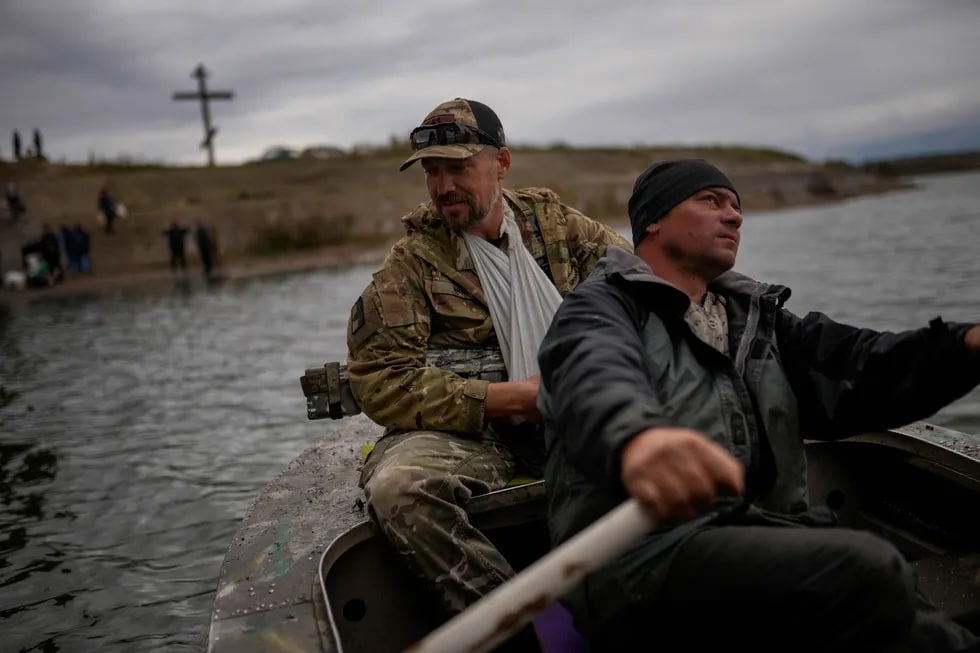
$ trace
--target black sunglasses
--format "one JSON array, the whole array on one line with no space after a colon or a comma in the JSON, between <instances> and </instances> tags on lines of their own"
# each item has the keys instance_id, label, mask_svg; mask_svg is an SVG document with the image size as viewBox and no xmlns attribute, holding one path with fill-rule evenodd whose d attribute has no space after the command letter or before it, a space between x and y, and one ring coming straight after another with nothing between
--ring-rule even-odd
<instances>
[{"instance_id":1,"label":"black sunglasses","mask_svg":"<svg viewBox=\"0 0 980 653\"><path fill-rule=\"evenodd\" d=\"M410 134L411 146L413 151L436 145L471 144L478 144L491 145L498 148L502 147L497 140L485 132L475 127L457 122L451 123L441 123L433 125L425 125L415 128Z\"/></svg>"}]
</instances>

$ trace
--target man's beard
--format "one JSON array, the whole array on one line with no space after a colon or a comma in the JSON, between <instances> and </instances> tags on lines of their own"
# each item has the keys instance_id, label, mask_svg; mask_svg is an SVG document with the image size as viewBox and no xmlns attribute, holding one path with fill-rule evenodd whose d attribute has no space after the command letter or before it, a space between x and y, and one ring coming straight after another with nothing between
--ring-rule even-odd
<instances>
[{"instance_id":1,"label":"man's beard","mask_svg":"<svg viewBox=\"0 0 980 653\"><path fill-rule=\"evenodd\" d=\"M438 199L438 206L445 202L464 202L469 208L468 215L461 221L444 213L440 208L439 213L451 228L458 231L464 231L480 225L489 215L500 198L501 192L499 185L495 185L490 199L484 206L477 206L472 196L458 192L452 192Z\"/></svg>"}]
</instances>

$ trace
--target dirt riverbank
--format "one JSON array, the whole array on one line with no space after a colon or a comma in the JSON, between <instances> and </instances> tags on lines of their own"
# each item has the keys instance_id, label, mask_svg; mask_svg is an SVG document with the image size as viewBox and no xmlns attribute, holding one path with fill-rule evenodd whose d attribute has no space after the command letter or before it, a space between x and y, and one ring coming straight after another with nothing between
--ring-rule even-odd
<instances>
[{"instance_id":1,"label":"dirt riverbank","mask_svg":"<svg viewBox=\"0 0 980 653\"><path fill-rule=\"evenodd\" d=\"M0 272L20 268L20 247L40 237L43 224L56 230L63 225L82 224L91 234L93 274L72 276L54 287L30 290L0 290L0 302L81 294L138 293L173 284L163 232L174 218L190 228L200 218L217 231L221 281L379 261L402 230L398 217L426 198L419 170L398 173L398 163L406 153L394 150L346 155L324 160L304 160L213 168L177 168L158 166L74 166L35 161L0 164L0 174L19 185L28 212L16 222L0 214ZM747 213L841 200L905 187L904 180L843 165L814 164L789 153L747 148L556 149L516 149L507 187L539 185L555 189L565 202L608 224L625 225L626 205L636 175L654 160L681 157L705 157L726 171L737 186ZM114 234L104 233L96 215L95 197L104 185L127 207L128 217L117 222ZM188 237L189 284L203 283L192 237Z\"/></svg>"}]
</instances>

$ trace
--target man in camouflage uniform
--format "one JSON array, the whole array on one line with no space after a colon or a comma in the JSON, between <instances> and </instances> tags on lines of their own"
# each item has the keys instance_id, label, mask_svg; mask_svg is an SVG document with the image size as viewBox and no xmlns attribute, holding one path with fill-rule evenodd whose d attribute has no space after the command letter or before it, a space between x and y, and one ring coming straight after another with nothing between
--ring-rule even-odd
<instances>
[{"instance_id":1,"label":"man in camouflage uniform","mask_svg":"<svg viewBox=\"0 0 980 653\"><path fill-rule=\"evenodd\" d=\"M497 383L465 378L438 368L424 367L427 348L498 347L498 341L484 291L461 233L465 230L505 249L507 237L500 237L505 212L513 215L529 252L563 297L586 277L611 243L629 249L628 242L606 226L563 204L554 192L545 188L505 190L502 184L512 161L500 122L489 106L460 98L439 104L412 133L413 154L401 165L402 170L421 160L430 201L401 218L406 230L351 310L348 335L348 373L352 391L366 415L386 429L364 465L360 481L378 525L414 573L436 589L436 594L449 613L458 613L514 574L510 564L468 520L466 506L471 497L504 487L527 458L514 453L534 444L543 459L543 443L539 430L515 427L515 416L537 423L537 377Z\"/></svg>"}]
</instances>

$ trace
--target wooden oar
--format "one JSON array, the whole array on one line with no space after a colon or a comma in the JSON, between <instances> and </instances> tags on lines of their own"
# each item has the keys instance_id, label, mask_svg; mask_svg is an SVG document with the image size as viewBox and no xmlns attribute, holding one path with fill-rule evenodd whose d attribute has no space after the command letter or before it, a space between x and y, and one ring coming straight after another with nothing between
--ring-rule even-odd
<instances>
[{"instance_id":1,"label":"wooden oar","mask_svg":"<svg viewBox=\"0 0 980 653\"><path fill-rule=\"evenodd\" d=\"M615 558L654 527L654 521L634 498L625 502L530 566L505 584L497 588L468 609L408 648L404 653L485 653L516 633L549 605L566 594L587 575Z\"/></svg>"}]
</instances>

